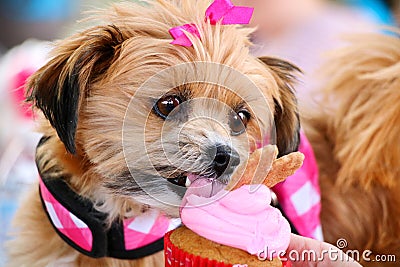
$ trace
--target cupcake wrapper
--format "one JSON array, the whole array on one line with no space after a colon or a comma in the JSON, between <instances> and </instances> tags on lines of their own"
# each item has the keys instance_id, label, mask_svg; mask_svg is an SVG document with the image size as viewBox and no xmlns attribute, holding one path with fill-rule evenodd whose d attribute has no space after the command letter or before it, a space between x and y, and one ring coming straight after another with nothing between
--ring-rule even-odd
<instances>
[{"instance_id":1,"label":"cupcake wrapper","mask_svg":"<svg viewBox=\"0 0 400 267\"><path fill-rule=\"evenodd\" d=\"M247 267L247 265L242 265L236 264L238 265L227 264L206 258L202 258L202 257L191 254L180 249L171 243L170 236L173 231L170 231L165 235L164 240L165 267ZM291 267L291 264L288 260L287 262L283 262L282 267Z\"/></svg>"}]
</instances>

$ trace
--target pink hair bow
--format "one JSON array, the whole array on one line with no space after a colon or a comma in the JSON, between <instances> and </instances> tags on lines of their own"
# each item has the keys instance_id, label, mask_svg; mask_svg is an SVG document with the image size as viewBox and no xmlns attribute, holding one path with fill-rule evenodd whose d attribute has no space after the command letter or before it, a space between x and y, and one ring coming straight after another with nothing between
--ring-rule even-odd
<instances>
[{"instance_id":1,"label":"pink hair bow","mask_svg":"<svg viewBox=\"0 0 400 267\"><path fill-rule=\"evenodd\" d=\"M215 0L208 8L206 11L206 18L208 18L213 26L220 20L222 25L235 24L248 24L253 14L254 8L241 6L234 6L230 0Z\"/></svg>"},{"instance_id":2,"label":"pink hair bow","mask_svg":"<svg viewBox=\"0 0 400 267\"><path fill-rule=\"evenodd\" d=\"M200 39L200 35L195 24L186 24L181 26L170 28L169 32L174 39L171 43L172 44L184 46L188 47L193 45L191 41L185 33L186 32L190 33L197 36Z\"/></svg>"},{"instance_id":3,"label":"pink hair bow","mask_svg":"<svg viewBox=\"0 0 400 267\"><path fill-rule=\"evenodd\" d=\"M235 24L248 24L253 14L254 8L241 6L234 6L230 0L215 0L207 9L205 13L206 17L213 26L219 21L222 25ZM193 34L200 38L200 35L197 28L195 24L186 24L181 26L175 27L170 29L169 32L174 39L171 44L179 45L188 47L193 45L192 43L185 33L186 32Z\"/></svg>"}]
</instances>

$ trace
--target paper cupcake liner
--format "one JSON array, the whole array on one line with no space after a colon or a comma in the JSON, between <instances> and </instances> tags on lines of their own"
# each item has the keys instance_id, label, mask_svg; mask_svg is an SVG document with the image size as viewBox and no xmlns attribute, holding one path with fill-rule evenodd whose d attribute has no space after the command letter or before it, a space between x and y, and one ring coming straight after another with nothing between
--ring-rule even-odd
<instances>
[{"instance_id":1,"label":"paper cupcake liner","mask_svg":"<svg viewBox=\"0 0 400 267\"><path fill-rule=\"evenodd\" d=\"M227 264L206 258L200 257L187 252L182 250L177 247L171 242L170 237L173 231L169 231L164 237L164 247L165 263L165 267L246 267L246 265L242 265L238 264L235 265L231 264ZM287 262L283 262L282 267L292 267L290 261L285 261Z\"/></svg>"}]
</instances>

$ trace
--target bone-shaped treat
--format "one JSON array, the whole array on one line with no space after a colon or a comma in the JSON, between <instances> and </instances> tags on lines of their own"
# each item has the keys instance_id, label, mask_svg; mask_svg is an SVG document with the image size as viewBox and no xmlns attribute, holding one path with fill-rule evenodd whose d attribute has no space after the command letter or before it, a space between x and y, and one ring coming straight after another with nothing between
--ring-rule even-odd
<instances>
[{"instance_id":1,"label":"bone-shaped treat","mask_svg":"<svg viewBox=\"0 0 400 267\"><path fill-rule=\"evenodd\" d=\"M245 162L242 163L236 170L227 186L227 190L231 191L237 189L242 186L248 184L263 184L270 188L278 183L284 181L289 176L294 174L303 164L304 156L301 152L293 152L277 159L278 151L277 147L274 145L268 145L254 151Z\"/></svg>"}]
</instances>

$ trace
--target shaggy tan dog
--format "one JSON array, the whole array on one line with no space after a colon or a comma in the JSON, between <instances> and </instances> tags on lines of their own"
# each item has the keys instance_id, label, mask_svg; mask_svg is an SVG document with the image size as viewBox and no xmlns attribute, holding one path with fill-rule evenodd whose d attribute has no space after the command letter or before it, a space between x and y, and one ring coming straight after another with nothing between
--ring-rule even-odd
<instances>
[{"instance_id":1,"label":"shaggy tan dog","mask_svg":"<svg viewBox=\"0 0 400 267\"><path fill-rule=\"evenodd\" d=\"M98 211L106 214L105 226L122 219L134 217L153 209L161 210L170 216L177 216L181 194L170 187L172 179L175 186L185 185L188 173L218 179L225 185L234 167L248 156L249 152L258 143L275 138L281 155L297 150L299 124L295 98L291 88L292 72L297 70L293 65L274 58L255 58L249 54L249 30L235 25L212 25L203 18L210 1L178 0L159 0L143 4L119 4L100 14L101 24L57 43L51 60L29 79L30 101L44 114L40 128L45 137L37 148L37 165L43 179L63 179L76 194L92 203ZM23 204L16 217L16 238L9 243L9 266L27 267L60 266L163 266L163 252L135 260L128 260L105 257L95 259L84 255L73 249L57 235L45 213L36 187ZM189 35L194 46L186 47L171 44L170 28L195 22L201 38ZM192 62L203 62L189 65L187 69L157 75L168 68ZM207 81L210 76L231 83L235 90ZM198 81L185 84L189 75L200 74ZM143 90L143 84L153 76L157 80ZM222 143L224 150L222 154L218 151ZM236 72L242 73L242 79L237 77Z\"/></svg>"},{"instance_id":2,"label":"shaggy tan dog","mask_svg":"<svg viewBox=\"0 0 400 267\"><path fill-rule=\"evenodd\" d=\"M315 151L319 166L322 197L322 219L324 235L327 241L335 244L338 239L343 238L348 242L347 248L360 250L360 262L366 266L398 266L400 258L400 149L399 141L400 127L400 40L397 36L377 35L354 36L351 45L336 52L329 63L330 75L327 81L327 89L323 94L319 112L312 112L304 118L302 123ZM381 262L374 255L396 255L397 263ZM372 255L366 252L371 261L361 259L364 250L372 250Z\"/></svg>"}]
</instances>

